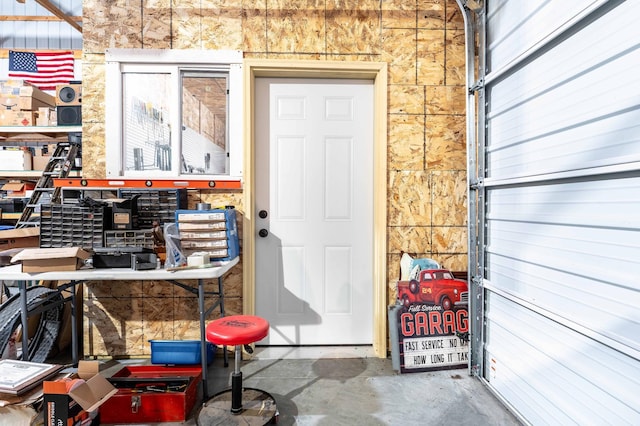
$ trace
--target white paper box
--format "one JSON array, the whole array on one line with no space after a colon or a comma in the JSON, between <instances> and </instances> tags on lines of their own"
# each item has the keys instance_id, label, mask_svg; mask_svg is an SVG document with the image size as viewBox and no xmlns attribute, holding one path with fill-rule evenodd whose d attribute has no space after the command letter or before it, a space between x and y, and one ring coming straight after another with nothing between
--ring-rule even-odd
<instances>
[{"instance_id":1,"label":"white paper box","mask_svg":"<svg viewBox=\"0 0 640 426\"><path fill-rule=\"evenodd\" d=\"M4 149L6 150L0 150L0 170L32 170L32 157L30 152L22 150Z\"/></svg>"}]
</instances>

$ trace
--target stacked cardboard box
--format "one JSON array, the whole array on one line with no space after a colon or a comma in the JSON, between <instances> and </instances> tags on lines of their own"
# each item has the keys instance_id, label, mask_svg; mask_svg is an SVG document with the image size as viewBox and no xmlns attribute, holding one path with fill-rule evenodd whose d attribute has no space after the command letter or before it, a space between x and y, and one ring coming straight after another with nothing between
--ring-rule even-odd
<instances>
[{"instance_id":1,"label":"stacked cardboard box","mask_svg":"<svg viewBox=\"0 0 640 426\"><path fill-rule=\"evenodd\" d=\"M46 106L44 107L39 107L38 109L36 123L37 126L57 126L57 115L55 107Z\"/></svg>"},{"instance_id":2,"label":"stacked cardboard box","mask_svg":"<svg viewBox=\"0 0 640 426\"><path fill-rule=\"evenodd\" d=\"M55 97L22 80L14 80L0 80L0 126L21 126L52 125L48 120L46 124L42 120L38 123L39 112L41 108L43 112L50 119L50 114L44 112L55 109Z\"/></svg>"}]
</instances>

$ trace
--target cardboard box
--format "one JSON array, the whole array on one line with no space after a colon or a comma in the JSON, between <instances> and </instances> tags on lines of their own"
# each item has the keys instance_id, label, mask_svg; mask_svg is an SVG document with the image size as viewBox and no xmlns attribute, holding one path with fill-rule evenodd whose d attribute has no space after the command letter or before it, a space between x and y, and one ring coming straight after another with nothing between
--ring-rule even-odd
<instances>
[{"instance_id":1,"label":"cardboard box","mask_svg":"<svg viewBox=\"0 0 640 426\"><path fill-rule=\"evenodd\" d=\"M101 424L98 415L98 408L118 391L108 380L99 373L99 361L86 361L80 360L78 366L78 372L71 378L83 380L73 382L66 380L47 381L43 382L44 402L44 426L51 426L85 424L90 421L91 426Z\"/></svg>"},{"instance_id":2,"label":"cardboard box","mask_svg":"<svg viewBox=\"0 0 640 426\"><path fill-rule=\"evenodd\" d=\"M37 126L51 126L53 115L56 109L46 106L48 107L38 107L38 116L36 122Z\"/></svg>"},{"instance_id":3,"label":"cardboard box","mask_svg":"<svg viewBox=\"0 0 640 426\"><path fill-rule=\"evenodd\" d=\"M4 250L16 248L26 248L33 247L37 248L39 245L39 237L40 231L39 227L27 227L24 228L5 230L0 231L0 250Z\"/></svg>"},{"instance_id":4,"label":"cardboard box","mask_svg":"<svg viewBox=\"0 0 640 426\"><path fill-rule=\"evenodd\" d=\"M89 258L91 254L79 247L64 247L60 248L29 248L25 249L12 258L12 263L22 262L22 272L30 272L67 271L75 270L84 266L84 261Z\"/></svg>"},{"instance_id":5,"label":"cardboard box","mask_svg":"<svg viewBox=\"0 0 640 426\"><path fill-rule=\"evenodd\" d=\"M24 111L37 112L39 108L44 107L48 108L51 106L49 104L38 99L26 96L7 95L5 94L0 96L0 104L3 110L20 111Z\"/></svg>"},{"instance_id":6,"label":"cardboard box","mask_svg":"<svg viewBox=\"0 0 640 426\"><path fill-rule=\"evenodd\" d=\"M0 168L3 170L32 170L32 157L31 153L27 150L19 149L0 149Z\"/></svg>"},{"instance_id":7,"label":"cardboard box","mask_svg":"<svg viewBox=\"0 0 640 426\"><path fill-rule=\"evenodd\" d=\"M25 83L25 81L20 79L2 79L0 82L0 93L4 94L5 93L12 93L19 94L20 87L22 87Z\"/></svg>"},{"instance_id":8,"label":"cardboard box","mask_svg":"<svg viewBox=\"0 0 640 426\"><path fill-rule=\"evenodd\" d=\"M0 189L7 192L6 193L7 198L17 197L20 198L24 198L28 196L28 192L33 190L35 188L35 184L33 182L25 181L10 181L3 185Z\"/></svg>"},{"instance_id":9,"label":"cardboard box","mask_svg":"<svg viewBox=\"0 0 640 426\"><path fill-rule=\"evenodd\" d=\"M15 126L20 127L35 126L38 113L37 112L29 111L2 110L0 113L0 126Z\"/></svg>"},{"instance_id":10,"label":"cardboard box","mask_svg":"<svg viewBox=\"0 0 640 426\"><path fill-rule=\"evenodd\" d=\"M50 154L45 156L39 155L37 155L32 157L32 169L35 170L44 170L46 166L49 162L51 158Z\"/></svg>"},{"instance_id":11,"label":"cardboard box","mask_svg":"<svg viewBox=\"0 0 640 426\"><path fill-rule=\"evenodd\" d=\"M41 90L35 86L30 85L27 83L19 88L19 95L21 98L30 99L34 102L39 104L43 107L47 106L56 107L56 100L55 96L49 94ZM34 108L28 108L34 110L38 107Z\"/></svg>"},{"instance_id":12,"label":"cardboard box","mask_svg":"<svg viewBox=\"0 0 640 426\"><path fill-rule=\"evenodd\" d=\"M55 96L47 93L21 80L4 80L0 82L0 104L3 110L9 110L18 111L22 110L31 111L35 111L42 107L55 107Z\"/></svg>"},{"instance_id":13,"label":"cardboard box","mask_svg":"<svg viewBox=\"0 0 640 426\"><path fill-rule=\"evenodd\" d=\"M32 97L20 96L18 99L18 106L21 111L31 111L36 112L42 107L49 107L49 104L38 99Z\"/></svg>"},{"instance_id":14,"label":"cardboard box","mask_svg":"<svg viewBox=\"0 0 640 426\"><path fill-rule=\"evenodd\" d=\"M7 111L19 111L19 96L14 95L10 94L2 94L0 97L0 110Z\"/></svg>"},{"instance_id":15,"label":"cardboard box","mask_svg":"<svg viewBox=\"0 0 640 426\"><path fill-rule=\"evenodd\" d=\"M28 196L27 192L32 191L35 187L35 183L27 181L9 181L0 188L2 191L6 191L6 197L9 198L16 197L20 198L24 198Z\"/></svg>"},{"instance_id":16,"label":"cardboard box","mask_svg":"<svg viewBox=\"0 0 640 426\"><path fill-rule=\"evenodd\" d=\"M184 366L168 367L144 365L125 367L116 373L109 379L115 386L119 388L117 393L104 403L100 411L101 421L107 424L114 423L137 424L135 423L181 422L185 421L193 409L197 398L198 385L202 382L201 366ZM132 388L135 392L132 397Z\"/></svg>"}]
</instances>

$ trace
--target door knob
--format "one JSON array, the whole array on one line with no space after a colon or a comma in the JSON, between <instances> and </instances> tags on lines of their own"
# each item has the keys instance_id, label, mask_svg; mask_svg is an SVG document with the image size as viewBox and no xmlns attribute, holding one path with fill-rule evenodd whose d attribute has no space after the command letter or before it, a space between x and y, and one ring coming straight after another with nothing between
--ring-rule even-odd
<instances>
[{"instance_id":1,"label":"door knob","mask_svg":"<svg viewBox=\"0 0 640 426\"><path fill-rule=\"evenodd\" d=\"M266 229L260 229L259 232L259 236L263 238L267 237L269 233Z\"/></svg>"},{"instance_id":2,"label":"door knob","mask_svg":"<svg viewBox=\"0 0 640 426\"><path fill-rule=\"evenodd\" d=\"M263 210L259 211L259 217L263 219L264 219L268 216L268 212L266 210Z\"/></svg>"}]
</instances>

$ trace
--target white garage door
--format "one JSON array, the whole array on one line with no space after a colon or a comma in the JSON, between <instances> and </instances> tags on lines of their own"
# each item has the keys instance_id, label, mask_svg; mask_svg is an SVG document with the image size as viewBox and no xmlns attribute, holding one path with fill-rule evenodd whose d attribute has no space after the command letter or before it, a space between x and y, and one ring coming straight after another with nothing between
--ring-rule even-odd
<instances>
[{"instance_id":1,"label":"white garage door","mask_svg":"<svg viewBox=\"0 0 640 426\"><path fill-rule=\"evenodd\" d=\"M477 219L472 227L470 267L473 279L471 307L477 318L472 327L472 369L525 420L534 424L640 424L640 182L640 1L532 1L490 0L475 17L480 38L479 63L485 73L477 76L478 124L477 142L470 151L471 212Z\"/></svg>"}]
</instances>

